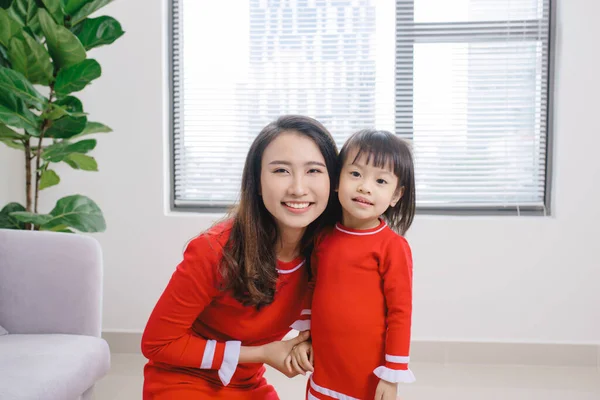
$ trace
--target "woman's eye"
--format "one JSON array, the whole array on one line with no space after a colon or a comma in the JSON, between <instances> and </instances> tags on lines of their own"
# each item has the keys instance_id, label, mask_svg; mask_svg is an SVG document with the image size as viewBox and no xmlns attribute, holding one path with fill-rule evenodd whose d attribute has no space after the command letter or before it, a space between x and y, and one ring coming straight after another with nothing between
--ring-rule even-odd
<instances>
[{"instance_id":1,"label":"woman's eye","mask_svg":"<svg viewBox=\"0 0 600 400\"><path fill-rule=\"evenodd\" d=\"M351 171L350 174L355 177L360 177L360 173L356 171Z\"/></svg>"},{"instance_id":2,"label":"woman's eye","mask_svg":"<svg viewBox=\"0 0 600 400\"><path fill-rule=\"evenodd\" d=\"M273 171L275 173L287 173L287 170L286 170L282 168L279 168Z\"/></svg>"},{"instance_id":3,"label":"woman's eye","mask_svg":"<svg viewBox=\"0 0 600 400\"><path fill-rule=\"evenodd\" d=\"M309 174L322 173L322 171L318 169L314 168L316 169L310 169L308 172Z\"/></svg>"},{"instance_id":4,"label":"woman's eye","mask_svg":"<svg viewBox=\"0 0 600 400\"><path fill-rule=\"evenodd\" d=\"M383 179L377 179L377 183L380 184L388 184L386 183L388 182Z\"/></svg>"}]
</instances>

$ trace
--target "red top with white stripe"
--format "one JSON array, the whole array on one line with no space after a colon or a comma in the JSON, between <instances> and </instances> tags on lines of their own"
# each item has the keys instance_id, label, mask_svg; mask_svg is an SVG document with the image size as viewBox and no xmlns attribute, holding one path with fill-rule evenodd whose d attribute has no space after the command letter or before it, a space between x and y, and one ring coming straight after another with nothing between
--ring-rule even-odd
<instances>
[{"instance_id":1,"label":"red top with white stripe","mask_svg":"<svg viewBox=\"0 0 600 400\"><path fill-rule=\"evenodd\" d=\"M258 385L264 371L263 364L238 364L240 345L249 346L261 345L282 339L290 330L290 325L300 316L308 285L308 274L302 258L287 262L278 262L279 277L273 303L258 310L254 307L245 306L233 298L232 292L219 291L222 281L218 268L224 246L229 236L232 225L230 221L214 227L191 241L184 252L184 256L151 314L142 338L142 352L150 360L146 367L153 370L153 374L146 374L145 394L152 390L159 391L160 387L147 380L157 371L183 373L190 375L188 383L210 387L218 387L221 394L214 398L227 398L227 390L222 390L224 385L232 389L253 389Z\"/></svg>"},{"instance_id":2,"label":"red top with white stripe","mask_svg":"<svg viewBox=\"0 0 600 400\"><path fill-rule=\"evenodd\" d=\"M397 234L382 221L377 228L366 230L353 230L338 224L317 246L312 263L316 281L312 303L312 335L315 373L311 376L308 399L373 399L380 378L391 382L413 382L414 377L408 368L411 327L412 299L412 259L410 247L405 239Z\"/></svg>"}]
</instances>

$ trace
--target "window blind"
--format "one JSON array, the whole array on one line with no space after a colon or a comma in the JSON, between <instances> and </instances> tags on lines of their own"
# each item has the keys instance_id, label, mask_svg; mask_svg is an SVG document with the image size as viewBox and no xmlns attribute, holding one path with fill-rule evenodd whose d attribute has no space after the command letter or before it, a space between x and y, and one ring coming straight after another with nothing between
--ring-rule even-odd
<instances>
[{"instance_id":1,"label":"window blind","mask_svg":"<svg viewBox=\"0 0 600 400\"><path fill-rule=\"evenodd\" d=\"M517 210L544 210L546 193L550 0L303 0L225 0L217 2L173 0L173 190L175 207L227 207L237 200L244 160L252 140L266 124L283 114L304 114L318 119L331 131L339 147L356 130L371 127L389 130L412 142L416 165L418 209Z\"/></svg>"}]
</instances>

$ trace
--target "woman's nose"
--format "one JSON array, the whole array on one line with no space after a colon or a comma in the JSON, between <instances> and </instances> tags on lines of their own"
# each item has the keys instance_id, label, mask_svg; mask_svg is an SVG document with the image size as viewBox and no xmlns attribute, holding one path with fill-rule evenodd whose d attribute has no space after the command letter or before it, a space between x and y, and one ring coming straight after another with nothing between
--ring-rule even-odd
<instances>
[{"instance_id":1,"label":"woman's nose","mask_svg":"<svg viewBox=\"0 0 600 400\"><path fill-rule=\"evenodd\" d=\"M295 177L289 189L289 193L292 195L297 196L302 196L306 194L307 190L306 184L305 183L303 177Z\"/></svg>"}]
</instances>

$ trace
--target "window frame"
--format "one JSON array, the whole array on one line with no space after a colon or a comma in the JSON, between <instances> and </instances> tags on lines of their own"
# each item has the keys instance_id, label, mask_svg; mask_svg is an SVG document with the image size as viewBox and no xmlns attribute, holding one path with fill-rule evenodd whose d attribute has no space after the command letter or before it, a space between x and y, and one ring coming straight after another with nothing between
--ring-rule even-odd
<instances>
[{"instance_id":1,"label":"window frame","mask_svg":"<svg viewBox=\"0 0 600 400\"><path fill-rule=\"evenodd\" d=\"M415 214L428 215L476 216L551 216L553 187L554 108L556 22L557 0L549 0L548 63L546 127L546 152L544 198L544 207L511 205L507 207L485 206L417 206ZM178 125L178 118L183 100L180 79L175 80L181 76L180 66L175 59L175 54L179 52L183 38L180 30L181 24L181 0L169 0L166 15L167 19L168 93L168 111L169 194L169 206L171 212L190 212L220 214L230 211L236 204L225 205L176 205L175 196L175 139L182 127ZM442 43L457 42L457 38L465 38L461 42L470 43L490 40L482 39L476 34L461 33L449 37L447 33L422 39L417 38L411 43ZM397 101L395 107L394 125L397 133L400 126L407 127L412 132L413 124L412 117L408 120L399 117ZM522 26L521 32L528 37L538 38L534 30L527 31L528 23L536 20L515 20L509 22L516 27ZM412 22L414 26L438 27L443 31L457 22L419 23ZM396 12L395 32L397 36L402 32L411 28L399 28L398 19L400 13ZM407 79L402 82L405 87L409 87L409 93L414 90L413 79ZM405 61L406 69L414 71L414 58ZM414 17L414 0L407 5L405 1L402 7L411 9ZM409 47L405 44L395 43L396 59L401 47ZM403 113L413 108L411 104L403 108ZM399 135L405 139L412 140L412 135ZM396 69L394 80L397 85L399 81ZM505 25L507 21L498 21L498 25ZM396 0L397 11L400 0ZM464 26L470 23L460 22Z\"/></svg>"}]
</instances>

